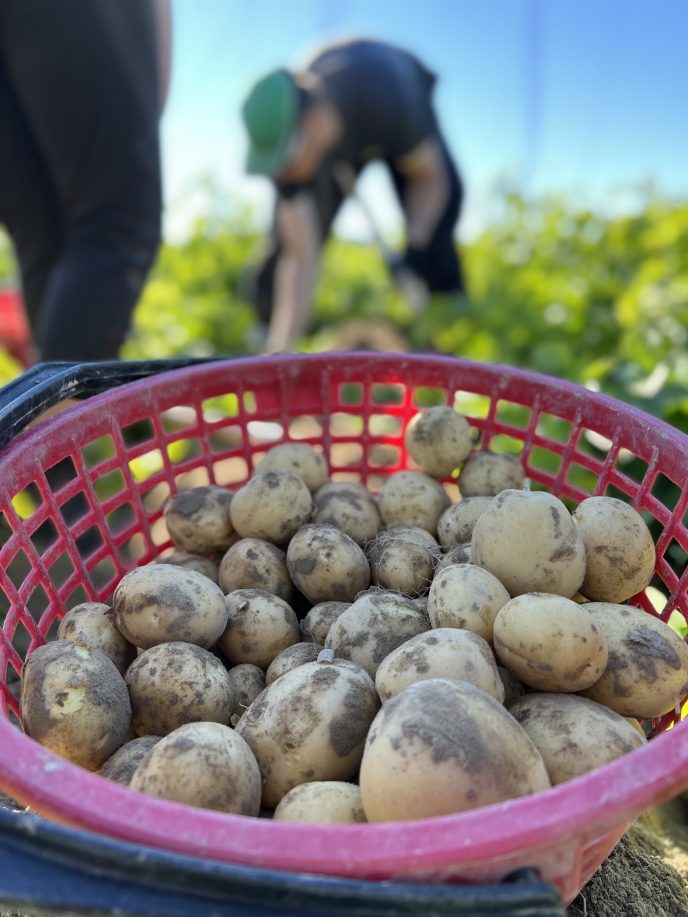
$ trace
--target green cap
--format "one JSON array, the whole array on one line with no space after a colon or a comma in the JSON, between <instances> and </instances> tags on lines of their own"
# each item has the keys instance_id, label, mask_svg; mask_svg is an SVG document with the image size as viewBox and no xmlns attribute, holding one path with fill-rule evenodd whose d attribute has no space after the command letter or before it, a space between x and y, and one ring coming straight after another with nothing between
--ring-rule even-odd
<instances>
[{"instance_id":1,"label":"green cap","mask_svg":"<svg viewBox=\"0 0 688 917\"><path fill-rule=\"evenodd\" d=\"M278 69L264 76L252 88L242 107L242 117L249 136L250 145L246 165L248 174L276 175L285 166L289 144L298 123L298 91L293 78L285 69Z\"/></svg>"}]
</instances>

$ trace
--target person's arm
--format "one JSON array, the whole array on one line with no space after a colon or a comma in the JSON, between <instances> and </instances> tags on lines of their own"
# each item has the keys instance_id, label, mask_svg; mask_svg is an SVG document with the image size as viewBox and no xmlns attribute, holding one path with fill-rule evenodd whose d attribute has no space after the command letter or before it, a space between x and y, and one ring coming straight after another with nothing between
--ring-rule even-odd
<instances>
[{"instance_id":1,"label":"person's arm","mask_svg":"<svg viewBox=\"0 0 688 917\"><path fill-rule=\"evenodd\" d=\"M276 216L277 228L281 244L281 253L275 269L274 292L274 303L266 347L268 353L288 351L305 331L309 320L320 245L314 201L309 194L301 194L293 198L278 201Z\"/></svg>"},{"instance_id":2,"label":"person's arm","mask_svg":"<svg viewBox=\"0 0 688 917\"><path fill-rule=\"evenodd\" d=\"M403 204L407 234L407 244L410 249L423 249L428 245L446 207L450 191L450 185L439 142L434 138L427 138L407 154L396 161L395 166L408 178Z\"/></svg>"}]
</instances>

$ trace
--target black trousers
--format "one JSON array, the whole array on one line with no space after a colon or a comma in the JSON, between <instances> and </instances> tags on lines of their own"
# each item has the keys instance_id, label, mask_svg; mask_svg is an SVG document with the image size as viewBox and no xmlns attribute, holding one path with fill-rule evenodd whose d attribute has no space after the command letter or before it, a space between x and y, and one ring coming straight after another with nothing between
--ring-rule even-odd
<instances>
[{"instance_id":1,"label":"black trousers","mask_svg":"<svg viewBox=\"0 0 688 917\"><path fill-rule=\"evenodd\" d=\"M463 184L456 166L442 137L437 135L449 179L449 192L442 215L426 247L407 250L403 261L427 286L430 293L466 293L461 262L454 240L454 230L460 215L463 199ZM322 168L310 187L314 196L322 245L326 241L335 218L346 196L342 187L331 168ZM265 324L269 323L273 305L275 269L281 253L281 245L274 221L272 235L263 259L254 277L251 294L260 318ZM387 164L399 202L403 202L408 179L388 159ZM357 178L360 170L354 170Z\"/></svg>"},{"instance_id":2,"label":"black trousers","mask_svg":"<svg viewBox=\"0 0 688 917\"><path fill-rule=\"evenodd\" d=\"M160 244L161 186L158 128L159 82L153 0L0 0L0 219L12 238L19 266L26 309L41 359L88 360L115 358L128 329L133 309Z\"/></svg>"}]
</instances>

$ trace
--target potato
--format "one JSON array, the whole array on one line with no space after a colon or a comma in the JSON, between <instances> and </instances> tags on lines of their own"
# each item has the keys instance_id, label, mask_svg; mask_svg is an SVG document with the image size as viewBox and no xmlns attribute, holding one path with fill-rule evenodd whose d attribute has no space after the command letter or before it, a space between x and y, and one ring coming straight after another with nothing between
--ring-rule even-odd
<instances>
[{"instance_id":1,"label":"potato","mask_svg":"<svg viewBox=\"0 0 688 917\"><path fill-rule=\"evenodd\" d=\"M302 527L291 540L287 549L287 566L291 579L299 591L313 604L329 601L351 602L355 595L370 584L370 568L364 552L356 542L343 532L332 526L310 524Z\"/></svg>"},{"instance_id":2,"label":"potato","mask_svg":"<svg viewBox=\"0 0 688 917\"><path fill-rule=\"evenodd\" d=\"M472 447L471 428L465 418L452 408L446 405L426 408L411 420L404 437L406 449L418 466L427 474L437 478L446 478L467 459Z\"/></svg>"},{"instance_id":3,"label":"potato","mask_svg":"<svg viewBox=\"0 0 688 917\"><path fill-rule=\"evenodd\" d=\"M128 741L111 756L100 768L99 775L112 781L128 786L135 770L153 747L159 742L161 737L155 736L142 736Z\"/></svg>"},{"instance_id":4,"label":"potato","mask_svg":"<svg viewBox=\"0 0 688 917\"><path fill-rule=\"evenodd\" d=\"M363 545L375 536L382 526L382 520L375 499L361 483L329 482L318 489L313 498L314 506L312 523L332 525L346 533L359 545Z\"/></svg>"},{"instance_id":5,"label":"potato","mask_svg":"<svg viewBox=\"0 0 688 917\"><path fill-rule=\"evenodd\" d=\"M469 542L465 544L457 544L450 548L446 554L441 556L436 564L435 573L435 578L440 571L453 564L471 564L471 544Z\"/></svg>"},{"instance_id":6,"label":"potato","mask_svg":"<svg viewBox=\"0 0 688 917\"><path fill-rule=\"evenodd\" d=\"M286 565L286 553L271 542L254 538L243 538L235 543L222 558L219 569L218 581L225 594L236 590L257 588L274 594L288 602L292 599L294 589Z\"/></svg>"},{"instance_id":7,"label":"potato","mask_svg":"<svg viewBox=\"0 0 688 917\"><path fill-rule=\"evenodd\" d=\"M511 489L521 490L525 485L525 473L520 461L515 456L495 453L489 450L481 450L471 454L461 469L458 480L458 486L462 498L481 496L494 496L504 490Z\"/></svg>"},{"instance_id":8,"label":"potato","mask_svg":"<svg viewBox=\"0 0 688 917\"><path fill-rule=\"evenodd\" d=\"M25 733L53 752L89 770L97 771L125 740L131 719L131 706L125 683L113 662L102 651L68 640L59 640L37 648L29 656L23 668L21 683L21 716Z\"/></svg>"},{"instance_id":9,"label":"potato","mask_svg":"<svg viewBox=\"0 0 688 917\"><path fill-rule=\"evenodd\" d=\"M308 662L316 661L323 647L312 643L295 643L281 652L273 659L266 673L266 685L270 685L277 679L293 669Z\"/></svg>"},{"instance_id":10,"label":"potato","mask_svg":"<svg viewBox=\"0 0 688 917\"><path fill-rule=\"evenodd\" d=\"M361 668L343 660L336 660L307 663L285 674L270 685L251 705L237 724L236 731L248 742L259 764L263 780L263 805L274 808L291 788L303 783L324 780L348 780L357 773L368 729L379 707L379 700L372 680Z\"/></svg>"},{"instance_id":11,"label":"potato","mask_svg":"<svg viewBox=\"0 0 688 917\"><path fill-rule=\"evenodd\" d=\"M330 627L340 614L348 608L351 603L343 602L323 602L313 606L300 623L300 629L304 640L323 646Z\"/></svg>"},{"instance_id":12,"label":"potato","mask_svg":"<svg viewBox=\"0 0 688 917\"><path fill-rule=\"evenodd\" d=\"M526 687L507 669L500 665L497 665L497 670L503 685L505 694L504 700L504 704L508 709L518 699L527 693Z\"/></svg>"},{"instance_id":13,"label":"potato","mask_svg":"<svg viewBox=\"0 0 688 917\"><path fill-rule=\"evenodd\" d=\"M609 647L609 661L599 680L582 692L585 697L607 706L619 714L641 719L658 717L675 710L679 712L679 705L688 693L688 646L671 627L652 615L634 607L615 603L590 603L582 606L590 615L596 627L604 637Z\"/></svg>"},{"instance_id":14,"label":"potato","mask_svg":"<svg viewBox=\"0 0 688 917\"><path fill-rule=\"evenodd\" d=\"M360 791L357 785L340 781L316 781L297 785L285 795L275 809L273 820L315 824L335 824L362 823L366 821L361 802Z\"/></svg>"},{"instance_id":15,"label":"potato","mask_svg":"<svg viewBox=\"0 0 688 917\"><path fill-rule=\"evenodd\" d=\"M211 653L193 644L170 642L147 649L129 667L125 679L131 701L133 725L138 735L165 736L180 726L190 722L209 721L228 724L233 700L231 684L227 671L220 660Z\"/></svg>"},{"instance_id":16,"label":"potato","mask_svg":"<svg viewBox=\"0 0 688 917\"><path fill-rule=\"evenodd\" d=\"M538 690L561 693L578 692L593 685L604 672L608 657L607 641L588 610L589 606L577 604L569 599L545 593L532 593L521 595L507 602L498 612L494 621L493 636L495 652L501 663L523 683Z\"/></svg>"},{"instance_id":17,"label":"potato","mask_svg":"<svg viewBox=\"0 0 688 917\"><path fill-rule=\"evenodd\" d=\"M366 552L370 566L372 582L380 587L401 592L413 597L419 596L429 589L435 570L435 564L440 554L440 549L433 537L423 530L416 527L402 527L398 526L391 529L384 529L367 545ZM422 531L424 537L418 537Z\"/></svg>"},{"instance_id":18,"label":"potato","mask_svg":"<svg viewBox=\"0 0 688 917\"><path fill-rule=\"evenodd\" d=\"M486 570L471 564L451 564L437 572L431 586L428 598L428 612L431 624L436 628L462 628L477 634L491 644L493 639L493 631L494 621L500 608L510 600L509 594L499 580Z\"/></svg>"},{"instance_id":19,"label":"potato","mask_svg":"<svg viewBox=\"0 0 688 917\"><path fill-rule=\"evenodd\" d=\"M369 822L419 819L456 813L547 789L550 784L542 758L521 726L498 701L468 683L444 679L431 679L413 684L383 704L368 733L359 779L363 808Z\"/></svg>"},{"instance_id":20,"label":"potato","mask_svg":"<svg viewBox=\"0 0 688 917\"><path fill-rule=\"evenodd\" d=\"M438 521L441 515L450 504L450 499L440 482L423 473L411 471L402 471L390 475L381 488L378 499L378 507L385 525L392 525L400 523L420 527L436 537Z\"/></svg>"},{"instance_id":21,"label":"potato","mask_svg":"<svg viewBox=\"0 0 688 917\"><path fill-rule=\"evenodd\" d=\"M508 710L522 726L542 756L551 782L553 786L578 777L646 744L644 738L621 716L602 705L576 695L532 693L520 698Z\"/></svg>"},{"instance_id":22,"label":"potato","mask_svg":"<svg viewBox=\"0 0 688 917\"><path fill-rule=\"evenodd\" d=\"M476 522L471 541L472 563L486 569L499 579L512 597L531 592L548 592L569 598L577 592L585 575L586 551L581 536L566 507L559 499L548 493L510 489L498 494Z\"/></svg>"},{"instance_id":23,"label":"potato","mask_svg":"<svg viewBox=\"0 0 688 917\"><path fill-rule=\"evenodd\" d=\"M136 648L120 633L115 624L111 607L105 604L96 602L85 602L77 605L67 612L58 627L57 640L67 639L94 649L99 649L113 662L122 676L136 655Z\"/></svg>"},{"instance_id":24,"label":"potato","mask_svg":"<svg viewBox=\"0 0 688 917\"><path fill-rule=\"evenodd\" d=\"M299 642L301 636L295 611L284 600L263 590L255 589L240 589L227 595L228 624L218 641L218 646L231 664L252 663L265 671L276 656L289 646Z\"/></svg>"},{"instance_id":25,"label":"potato","mask_svg":"<svg viewBox=\"0 0 688 917\"><path fill-rule=\"evenodd\" d=\"M230 723L235 715L240 717L252 702L266 688L265 672L257 666L247 663L234 666L228 670L228 674L232 692L233 701L230 710Z\"/></svg>"},{"instance_id":26,"label":"potato","mask_svg":"<svg viewBox=\"0 0 688 917\"><path fill-rule=\"evenodd\" d=\"M135 771L129 788L157 797L193 806L242 815L257 816L260 808L261 780L257 763L246 743L234 730L215 722L197 722L181 726L159 741Z\"/></svg>"},{"instance_id":27,"label":"potato","mask_svg":"<svg viewBox=\"0 0 688 917\"><path fill-rule=\"evenodd\" d=\"M389 654L379 665L375 678L376 689L383 703L415 682L432 678L445 678L472 684L502 703L505 695L504 688L498 672L494 655L487 642L475 633L454 628L438 628L411 638Z\"/></svg>"},{"instance_id":28,"label":"potato","mask_svg":"<svg viewBox=\"0 0 688 917\"><path fill-rule=\"evenodd\" d=\"M230 509L233 497L232 491L213 485L206 485L181 491L170 497L164 506L163 516L171 539L177 548L183 551L200 555L226 551L237 538L230 517Z\"/></svg>"},{"instance_id":29,"label":"potato","mask_svg":"<svg viewBox=\"0 0 688 917\"><path fill-rule=\"evenodd\" d=\"M445 509L438 521L437 538L440 544L446 551L455 546L470 543L474 526L477 520L490 504L492 497L486 496L478 496L463 499Z\"/></svg>"},{"instance_id":30,"label":"potato","mask_svg":"<svg viewBox=\"0 0 688 917\"><path fill-rule=\"evenodd\" d=\"M253 537L282 545L287 544L296 531L310 519L312 508L311 493L300 477L285 471L268 471L264 473L257 473L235 493L230 509L231 521L238 534L243 538Z\"/></svg>"},{"instance_id":31,"label":"potato","mask_svg":"<svg viewBox=\"0 0 688 917\"><path fill-rule=\"evenodd\" d=\"M573 519L580 533L588 554L585 577L579 589L591 601L622 603L643 590L651 581L655 569L656 553L651 533L641 515L632 507L621 500L609 497L601 496L587 498L580 503L573 514Z\"/></svg>"},{"instance_id":32,"label":"potato","mask_svg":"<svg viewBox=\"0 0 688 917\"><path fill-rule=\"evenodd\" d=\"M430 629L429 621L418 607L403 596L377 598L372 595L365 595L356 601L334 621L325 640L325 647L333 650L337 658L346 659L362 667L373 679L381 661L405 641Z\"/></svg>"},{"instance_id":33,"label":"potato","mask_svg":"<svg viewBox=\"0 0 688 917\"><path fill-rule=\"evenodd\" d=\"M170 564L188 569L193 570L206 576L215 583L218 583L219 564L216 559L197 554L187 552L176 549L171 553L163 557L157 557L153 563L164 564Z\"/></svg>"},{"instance_id":34,"label":"potato","mask_svg":"<svg viewBox=\"0 0 688 917\"><path fill-rule=\"evenodd\" d=\"M220 587L199 572L171 565L150 564L130 571L123 576L114 592L113 607L115 624L124 637L135 646L145 649L167 641L194 643L206 649L214 645L227 624L227 612L224 596Z\"/></svg>"},{"instance_id":35,"label":"potato","mask_svg":"<svg viewBox=\"0 0 688 917\"><path fill-rule=\"evenodd\" d=\"M328 475L327 463L323 455L312 446L306 443L289 442L273 446L260 461L257 467L260 474L270 471L286 471L298 476L308 488L312 494L326 483Z\"/></svg>"}]
</instances>

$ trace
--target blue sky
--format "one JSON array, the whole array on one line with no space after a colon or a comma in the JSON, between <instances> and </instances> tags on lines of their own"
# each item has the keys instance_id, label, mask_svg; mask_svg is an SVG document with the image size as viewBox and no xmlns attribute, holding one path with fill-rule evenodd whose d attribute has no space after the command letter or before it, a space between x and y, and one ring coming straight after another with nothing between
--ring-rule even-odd
<instances>
[{"instance_id":1,"label":"blue sky","mask_svg":"<svg viewBox=\"0 0 688 917\"><path fill-rule=\"evenodd\" d=\"M440 75L435 102L449 143L464 173L468 193L461 233L469 236L489 219L500 188L508 183L530 193L564 191L590 203L608 207L623 206L630 187L651 179L668 193L688 198L688 53L688 0L411 0L250 0L173 0L173 67L171 88L162 128L168 233L181 233L190 216L208 205L203 195L190 193L200 175L213 175L238 203L252 207L260 221L267 221L273 191L265 179L244 176L245 139L239 118L241 100L253 80L275 65L297 66L303 56L328 37L364 34L395 42L414 51ZM397 232L400 217L383 168L373 166L361 181L361 191L386 233ZM348 205L336 227L345 235L366 237L366 226L354 203Z\"/></svg>"}]
</instances>

